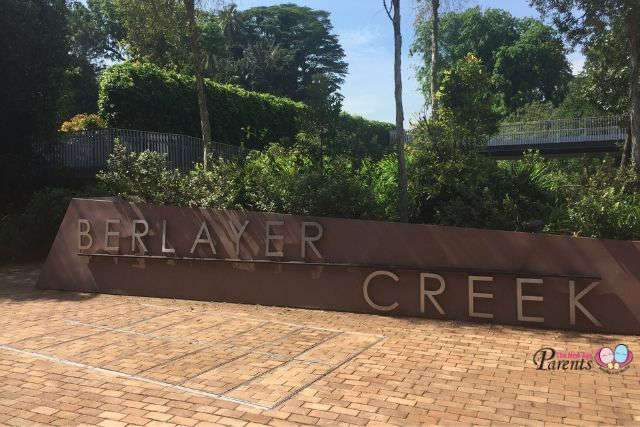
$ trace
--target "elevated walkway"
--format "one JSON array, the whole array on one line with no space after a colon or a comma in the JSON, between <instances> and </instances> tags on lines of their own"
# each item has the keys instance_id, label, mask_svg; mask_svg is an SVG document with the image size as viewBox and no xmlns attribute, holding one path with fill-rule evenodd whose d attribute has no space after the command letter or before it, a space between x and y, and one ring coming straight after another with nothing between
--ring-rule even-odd
<instances>
[{"instance_id":1,"label":"elevated walkway","mask_svg":"<svg viewBox=\"0 0 640 427\"><path fill-rule=\"evenodd\" d=\"M597 117L553 120L530 122L506 123L501 126L499 132L490 138L487 148L487 153L494 156L510 156L519 155L529 149L539 150L542 154L565 154L616 151L625 140L627 132L623 116L610 116L608 117Z\"/></svg>"}]
</instances>

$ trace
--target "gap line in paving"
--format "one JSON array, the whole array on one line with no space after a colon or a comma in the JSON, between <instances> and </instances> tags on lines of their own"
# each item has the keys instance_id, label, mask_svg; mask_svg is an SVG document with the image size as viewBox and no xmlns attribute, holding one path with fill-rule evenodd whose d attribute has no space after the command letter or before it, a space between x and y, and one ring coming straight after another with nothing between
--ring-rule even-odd
<instances>
[{"instance_id":1,"label":"gap line in paving","mask_svg":"<svg viewBox=\"0 0 640 427\"><path fill-rule=\"evenodd\" d=\"M103 333L103 331L99 331L94 333L91 333L67 340L65 340L48 345L39 349L41 350L63 344L68 344L75 341L82 339L91 337ZM51 335L51 331L50 333L41 334L28 337L12 342L7 343L13 345L18 345L22 342L32 339L39 338ZM164 315L167 313L162 313L162 314L138 321L131 323L132 325ZM75 328L71 326L72 327L59 329L54 332L70 331ZM115 314L117 315L109 316L105 317L105 320L121 316L121 314ZM65 322L74 322L69 320L65 320ZM91 325L90 327L95 327L99 325ZM117 304L120 305L124 305L127 303ZM139 310L133 310L136 311L141 311Z\"/></svg>"},{"instance_id":2,"label":"gap line in paving","mask_svg":"<svg viewBox=\"0 0 640 427\"><path fill-rule=\"evenodd\" d=\"M213 341L211 345L196 349L196 350L184 353L165 360L157 364L138 372L138 374L166 364L179 359L212 347L219 346L226 341L232 339L259 328L269 323L267 320L257 325L231 335L221 340ZM140 350L136 349L132 351L118 356L118 359L137 354ZM78 357L92 351L101 349L106 346L96 348L93 348L83 352L73 355L73 357ZM107 327L107 330L117 333L123 333L128 334L133 331L119 330ZM236 319L228 319L216 324L218 325L231 322ZM163 342L155 346L151 347L151 349L165 345L167 342ZM84 324L90 327L100 328L99 325ZM93 334L87 336L97 335L104 332L104 331ZM136 335L146 335L136 333ZM139 322L137 322L130 324L132 325ZM112 370L115 372L121 372L119 371Z\"/></svg>"},{"instance_id":3,"label":"gap line in paving","mask_svg":"<svg viewBox=\"0 0 640 427\"><path fill-rule=\"evenodd\" d=\"M218 341L212 341L212 344L203 348L174 357L156 365L138 372L140 374L171 362L207 349L221 346L222 343L230 339L235 338L245 333L256 329L269 323L268 321L255 327ZM249 349L252 349L246 353L240 355L213 367L210 367L193 375L187 376L182 382L178 383L181 384L188 380L211 370L232 362L253 352L252 350L262 346L265 344L261 344ZM280 340L276 340L277 343Z\"/></svg>"},{"instance_id":4,"label":"gap line in paving","mask_svg":"<svg viewBox=\"0 0 640 427\"><path fill-rule=\"evenodd\" d=\"M2 344L0 344L0 349L45 360L56 363L94 371L109 375L114 375L128 379L140 381L181 391L201 396L209 397L221 400L244 405L256 409L269 410L274 408L239 399L228 397L198 389L169 383L131 374L109 369L97 367L79 362L31 351L16 348Z\"/></svg>"},{"instance_id":5,"label":"gap line in paving","mask_svg":"<svg viewBox=\"0 0 640 427\"><path fill-rule=\"evenodd\" d=\"M333 366L324 374L320 376L314 380L307 383L295 389L288 394L283 398L275 402L271 407L272 409L278 407L293 397L301 391L309 387L318 381L326 377L361 354L368 350L374 346L385 340L386 338L382 337L377 339L377 340L346 359L342 362L338 364Z\"/></svg>"},{"instance_id":6,"label":"gap line in paving","mask_svg":"<svg viewBox=\"0 0 640 427\"><path fill-rule=\"evenodd\" d=\"M49 345L42 348L39 350L49 349L53 347L58 346L64 344L68 344L75 341L91 337L102 334L106 332L102 330L95 333L90 334L70 340ZM91 348L87 350L80 353L73 355L76 357L84 355L86 353L103 348L107 345L95 348ZM163 313L146 319L139 320L130 324L135 324L143 322L163 315L167 313ZM139 310L134 310L137 311Z\"/></svg>"},{"instance_id":7,"label":"gap line in paving","mask_svg":"<svg viewBox=\"0 0 640 427\"><path fill-rule=\"evenodd\" d=\"M231 392L266 375L276 369L281 368L288 364L297 358L315 348L333 339L342 334L343 333L336 333L304 350L295 355L291 357L285 362L281 365L276 366L269 369L255 376L248 380L244 381L239 384L232 387L226 390L222 393L223 395Z\"/></svg>"},{"instance_id":8,"label":"gap line in paving","mask_svg":"<svg viewBox=\"0 0 640 427\"><path fill-rule=\"evenodd\" d=\"M373 334L355 331L334 329L293 323L274 320L269 320L269 322L291 326L303 326L309 329L340 333L345 333L355 335L370 336L380 338L385 338L385 336L378 334ZM216 313L236 316L240 316L244 319L261 321L265 319L256 318L252 316L241 313L229 311L203 309L203 313ZM166 307L160 304L141 303L140 305L159 308L164 308ZM186 309L175 308L171 310L178 311L189 311Z\"/></svg>"},{"instance_id":9,"label":"gap line in paving","mask_svg":"<svg viewBox=\"0 0 640 427\"><path fill-rule=\"evenodd\" d=\"M0 344L0 349L40 358L53 362L117 375L154 384L177 389L199 395L211 397L265 410L273 409L290 399L302 390L329 374L384 339L380 337L374 342L358 351L338 364L334 365L314 360L296 359L301 356L341 335L350 335L348 332L338 331L298 353L287 358L283 357L281 365L274 366L251 378L233 386L221 393L214 393L198 388L182 385L187 381L225 366L251 354L262 354L272 356L267 352L254 351L269 344L281 342L290 336L305 329L312 329L334 332L325 328L315 328L287 322L269 321L263 321L257 325L231 335L221 340L211 341L211 345L189 352L175 356L143 370L135 374L130 374L116 370L92 365L53 355ZM271 343L262 343L235 357L217 365L190 375L177 384L148 378L140 375L145 372L206 349L219 346L225 342L247 333L264 327L270 323L296 327ZM328 367L326 372L310 382L303 384L272 405L265 405L247 400L232 397L228 394L265 376L277 369L284 367L293 361L308 364L320 364ZM71 341L98 335L106 331L110 332L139 335L146 337L156 338L160 337L119 328L115 328L72 320L66 320L71 324L99 329L99 332L82 336ZM89 349L72 356L79 357L92 351L100 350L103 346ZM131 323L128 327L169 313L165 312L152 317ZM134 355L140 350L135 349L128 353L129 356ZM220 324L241 319L225 319ZM260 321L255 318L245 318L240 320L249 320ZM163 342L153 348L167 344ZM65 341L54 345L62 344L70 341ZM372 335L359 333L358 335Z\"/></svg>"}]
</instances>

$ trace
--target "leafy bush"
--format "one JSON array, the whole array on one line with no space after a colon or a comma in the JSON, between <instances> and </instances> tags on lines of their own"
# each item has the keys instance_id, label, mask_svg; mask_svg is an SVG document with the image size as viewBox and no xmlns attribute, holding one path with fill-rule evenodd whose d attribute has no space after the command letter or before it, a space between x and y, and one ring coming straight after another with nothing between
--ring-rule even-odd
<instances>
[{"instance_id":1,"label":"leafy bush","mask_svg":"<svg viewBox=\"0 0 640 427\"><path fill-rule=\"evenodd\" d=\"M380 180L376 176L379 170L373 161L356 161L344 155L317 157L298 146L288 149L274 143L262 152L252 151L245 160L232 162L211 158L207 171L199 164L187 175L182 175L176 170L169 170L165 155L147 151L140 153L127 152L122 144L116 143L106 169L97 175L100 191L138 202L221 208L231 208L281 212L295 214L333 216L353 218L384 218L384 211L372 191Z\"/></svg>"},{"instance_id":2,"label":"leafy bush","mask_svg":"<svg viewBox=\"0 0 640 427\"><path fill-rule=\"evenodd\" d=\"M98 129L106 128L106 121L96 114L77 114L67 121L63 122L59 131L64 133Z\"/></svg>"},{"instance_id":3,"label":"leafy bush","mask_svg":"<svg viewBox=\"0 0 640 427\"><path fill-rule=\"evenodd\" d=\"M100 113L110 127L127 128L184 134L200 136L200 126L195 93L195 82L193 77L165 70L151 64L126 62L111 66L101 75L98 105ZM242 143L248 148L264 148L266 141L293 144L310 112L310 108L301 103L268 94L248 91L239 87L206 80L206 88L214 141L237 145ZM389 124L369 121L344 114L338 118L340 132L354 137L340 137L343 145L354 145L353 139L364 145L376 139L377 144L388 145Z\"/></svg>"},{"instance_id":4,"label":"leafy bush","mask_svg":"<svg viewBox=\"0 0 640 427\"><path fill-rule=\"evenodd\" d=\"M150 203L164 204L185 205L187 201L187 195L183 193L184 178L177 169L171 171L168 167L167 154L146 150L140 153L132 152L127 152L126 147L116 139L114 143L114 149L107 162L107 169L98 173L97 178L100 190L105 193L135 201L142 201Z\"/></svg>"},{"instance_id":5,"label":"leafy bush","mask_svg":"<svg viewBox=\"0 0 640 427\"><path fill-rule=\"evenodd\" d=\"M4 216L0 222L0 259L9 260L13 259L24 260L37 259L46 255L54 239L71 198L78 196L83 192L62 188L45 188L34 193L29 203L22 212Z\"/></svg>"},{"instance_id":6,"label":"leafy bush","mask_svg":"<svg viewBox=\"0 0 640 427\"><path fill-rule=\"evenodd\" d=\"M184 180L184 184L182 190L188 199L187 204L190 206L201 206L221 208L238 209L243 208L244 190L242 186L243 169L241 164L235 161L231 162L213 157L209 159L207 170L200 164L196 164L194 168Z\"/></svg>"},{"instance_id":7,"label":"leafy bush","mask_svg":"<svg viewBox=\"0 0 640 427\"><path fill-rule=\"evenodd\" d=\"M456 125L461 128L471 131L471 137L489 136L497 131L497 125L501 115L494 110L496 94L491 79L481 60L471 54L467 54L464 59L457 61L451 69L444 71L440 88L436 94L436 99L438 103L438 114L447 125Z\"/></svg>"},{"instance_id":8,"label":"leafy bush","mask_svg":"<svg viewBox=\"0 0 640 427\"><path fill-rule=\"evenodd\" d=\"M550 216L546 231L557 233L570 234L577 236L623 239L640 239L640 178L631 168L619 169L613 157L606 157L602 159L585 158L579 159L547 161L552 169L550 175L557 194L556 207Z\"/></svg>"},{"instance_id":9,"label":"leafy bush","mask_svg":"<svg viewBox=\"0 0 640 427\"><path fill-rule=\"evenodd\" d=\"M323 156L319 158L312 156L299 146L289 149L273 144L263 152L254 152L249 155L244 166L244 190L246 198L246 208L255 210L284 212L294 214L332 216L352 218L374 218L380 216L371 190L372 180L371 161L357 162L343 155Z\"/></svg>"},{"instance_id":10,"label":"leafy bush","mask_svg":"<svg viewBox=\"0 0 640 427\"><path fill-rule=\"evenodd\" d=\"M388 220L397 220L397 160L395 155L387 155L378 160L364 159L356 160L344 155L325 155L303 144L288 148L273 143L264 151L252 151L245 160L232 162L211 158L207 171L199 164L186 176L170 169L164 155L155 152L129 153L117 142L106 169L97 175L98 187L75 190L52 188L36 192L23 212L4 216L0 222L0 259L42 257L51 244L70 198L79 195L117 195L136 202L280 212L293 214ZM418 139L407 151L411 222L532 232L531 224L538 224L536 231L602 238L640 239L640 178L630 169L619 170L614 158L546 159L535 153L528 153L520 159L496 161L481 154L472 147L459 146L443 140L436 142Z\"/></svg>"},{"instance_id":11,"label":"leafy bush","mask_svg":"<svg viewBox=\"0 0 640 427\"><path fill-rule=\"evenodd\" d=\"M415 151L408 161L410 182L411 222L417 222L456 226L514 230L523 230L528 222L541 219L549 207L551 196L543 183L538 182L530 169L514 167L499 167L495 160L489 159L475 151L464 151L456 149L445 150L437 146L429 146Z\"/></svg>"}]
</instances>

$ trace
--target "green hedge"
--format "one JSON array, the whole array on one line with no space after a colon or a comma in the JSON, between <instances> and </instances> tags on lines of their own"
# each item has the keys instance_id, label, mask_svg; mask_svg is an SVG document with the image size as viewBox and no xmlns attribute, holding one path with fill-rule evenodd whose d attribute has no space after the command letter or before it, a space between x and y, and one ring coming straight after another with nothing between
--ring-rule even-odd
<instances>
[{"instance_id":1,"label":"green hedge","mask_svg":"<svg viewBox=\"0 0 640 427\"><path fill-rule=\"evenodd\" d=\"M126 62L110 66L100 78L98 107L100 114L106 121L109 127L125 128L184 134L197 136L201 134L196 98L195 81L193 77L162 69L152 64ZM243 142L249 148L262 148L270 142L281 142L286 144L293 141L301 129L309 108L301 103L267 94L248 91L238 87L207 80L206 87L214 141L237 145ZM338 120L344 144L351 145L372 144L375 152L389 145L388 130L393 129L391 125L342 114Z\"/></svg>"}]
</instances>

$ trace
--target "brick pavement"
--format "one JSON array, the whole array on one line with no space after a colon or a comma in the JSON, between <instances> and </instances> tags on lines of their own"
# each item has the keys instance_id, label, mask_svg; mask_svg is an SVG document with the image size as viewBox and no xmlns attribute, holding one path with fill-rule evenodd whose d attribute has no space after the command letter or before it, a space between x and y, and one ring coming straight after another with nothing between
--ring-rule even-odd
<instances>
[{"instance_id":1,"label":"brick pavement","mask_svg":"<svg viewBox=\"0 0 640 427\"><path fill-rule=\"evenodd\" d=\"M57 425L197 425L398 424L512 424L527 425L558 424L640 424L640 361L632 362L630 368L618 374L608 374L595 367L591 370L541 371L531 362L533 353L544 346L561 351L592 351L601 346L625 342L632 351L640 348L640 337L599 335L475 324L233 304L34 290L39 266L0 267L0 425L52 424Z\"/></svg>"}]
</instances>

